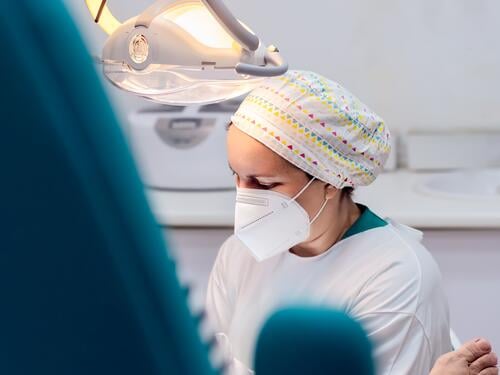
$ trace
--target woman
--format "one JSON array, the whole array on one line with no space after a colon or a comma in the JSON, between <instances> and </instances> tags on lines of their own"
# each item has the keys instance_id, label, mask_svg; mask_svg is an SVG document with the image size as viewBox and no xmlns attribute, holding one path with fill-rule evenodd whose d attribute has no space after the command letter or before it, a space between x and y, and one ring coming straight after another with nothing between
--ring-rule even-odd
<instances>
[{"instance_id":1,"label":"woman","mask_svg":"<svg viewBox=\"0 0 500 375\"><path fill-rule=\"evenodd\" d=\"M268 80L247 96L233 117L227 133L228 161L236 177L237 192L234 234L222 245L210 277L207 298L207 309L221 337L225 337L236 362L251 369L254 344L260 328L272 311L288 305L308 303L342 309L361 323L374 344L374 355L378 374L426 374L440 355L451 350L447 304L441 285L440 273L433 259L420 242L421 233L387 219L382 219L368 208L353 202L351 195L353 188L371 183L379 174L390 151L389 133L382 119L341 86L315 73L292 70L287 75Z\"/></svg>"}]
</instances>

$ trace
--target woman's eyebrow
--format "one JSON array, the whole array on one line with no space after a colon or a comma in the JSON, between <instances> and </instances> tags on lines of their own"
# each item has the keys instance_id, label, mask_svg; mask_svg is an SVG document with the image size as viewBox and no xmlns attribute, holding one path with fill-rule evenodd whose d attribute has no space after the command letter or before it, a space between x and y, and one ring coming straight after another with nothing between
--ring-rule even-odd
<instances>
[{"instance_id":1,"label":"woman's eyebrow","mask_svg":"<svg viewBox=\"0 0 500 375\"><path fill-rule=\"evenodd\" d=\"M275 178L276 176L275 174L267 175L261 174L263 175L249 175L245 177L248 178L253 179L264 178ZM232 173L237 174L237 173L231 166L229 162L228 163L228 167Z\"/></svg>"}]
</instances>

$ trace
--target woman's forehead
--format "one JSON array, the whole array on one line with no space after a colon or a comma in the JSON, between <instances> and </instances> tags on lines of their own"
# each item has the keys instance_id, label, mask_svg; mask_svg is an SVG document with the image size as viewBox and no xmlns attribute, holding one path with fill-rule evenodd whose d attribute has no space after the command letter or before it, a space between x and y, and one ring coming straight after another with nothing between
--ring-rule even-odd
<instances>
[{"instance_id":1,"label":"woman's forehead","mask_svg":"<svg viewBox=\"0 0 500 375\"><path fill-rule=\"evenodd\" d=\"M294 168L290 163L261 143L248 135L234 126L230 126L227 135L227 142L228 158L230 166L235 172L247 175L261 176L268 175L276 175L287 172Z\"/></svg>"}]
</instances>

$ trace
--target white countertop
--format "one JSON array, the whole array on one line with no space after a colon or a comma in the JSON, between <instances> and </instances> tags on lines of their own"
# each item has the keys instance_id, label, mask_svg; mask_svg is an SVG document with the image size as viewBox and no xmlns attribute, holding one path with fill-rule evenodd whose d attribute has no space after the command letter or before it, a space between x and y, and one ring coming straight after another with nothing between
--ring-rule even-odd
<instances>
[{"instance_id":1,"label":"white countertop","mask_svg":"<svg viewBox=\"0 0 500 375\"><path fill-rule=\"evenodd\" d=\"M488 197L481 196L459 197L425 193L419 191L418 186L434 174L416 173L405 171L383 173L371 186L358 188L355 194L355 201L365 204L381 216L391 218L401 223L418 228L495 228L500 230L500 195ZM174 226L203 227L231 227L233 223L235 191L209 192L187 192L148 190L149 199L154 213L161 224Z\"/></svg>"}]
</instances>

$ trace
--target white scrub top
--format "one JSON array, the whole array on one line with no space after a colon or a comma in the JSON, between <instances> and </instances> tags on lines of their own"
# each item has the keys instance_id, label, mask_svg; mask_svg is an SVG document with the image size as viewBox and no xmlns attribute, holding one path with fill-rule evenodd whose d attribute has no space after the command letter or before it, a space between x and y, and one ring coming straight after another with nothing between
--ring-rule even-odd
<instances>
[{"instance_id":1,"label":"white scrub top","mask_svg":"<svg viewBox=\"0 0 500 375\"><path fill-rule=\"evenodd\" d=\"M244 366L252 368L254 348L261 327L272 312L288 305L306 304L326 306L343 310L361 323L374 346L374 357L377 374L428 374L436 359L442 354L451 350L448 307L441 283L440 272L432 257L420 242L422 237L421 232L388 220L382 220L365 207L363 213L344 238L321 255L313 257L300 257L288 251L259 263L236 237L232 236L222 245L213 268L208 285L207 302L208 314L220 335L227 338L231 353L239 367Z\"/></svg>"}]
</instances>

